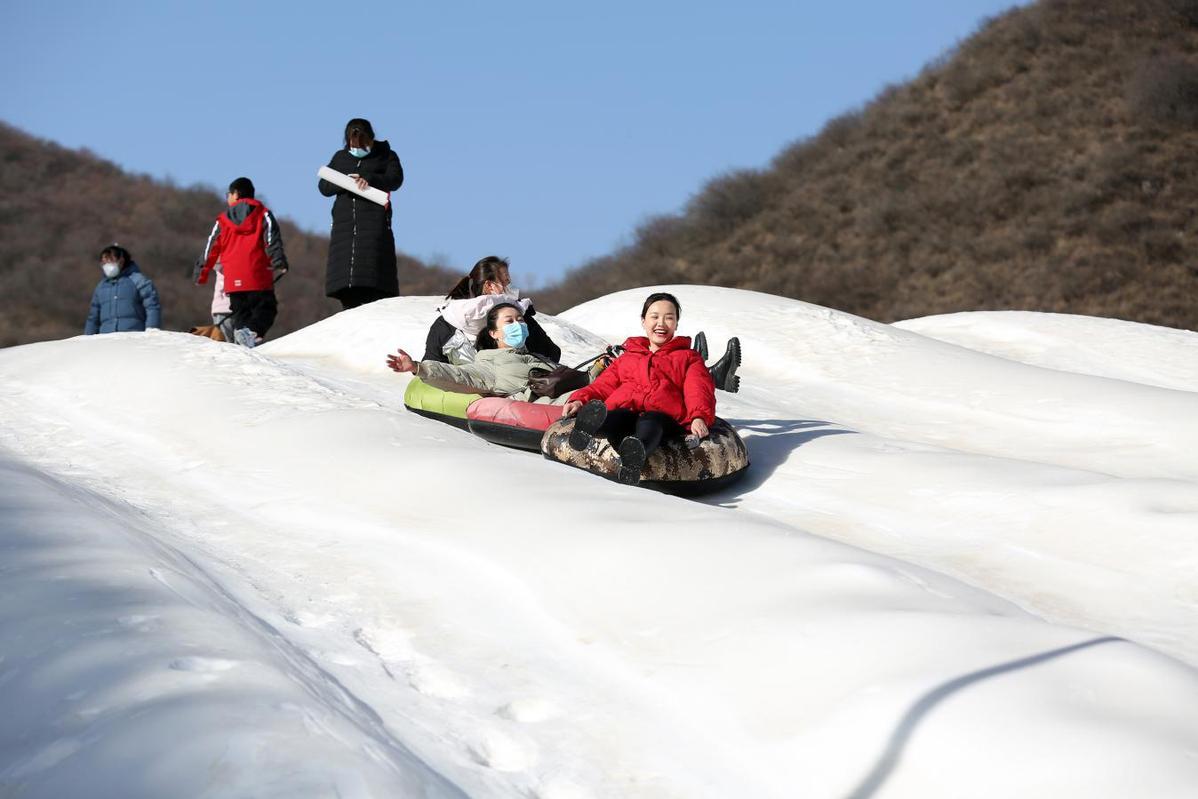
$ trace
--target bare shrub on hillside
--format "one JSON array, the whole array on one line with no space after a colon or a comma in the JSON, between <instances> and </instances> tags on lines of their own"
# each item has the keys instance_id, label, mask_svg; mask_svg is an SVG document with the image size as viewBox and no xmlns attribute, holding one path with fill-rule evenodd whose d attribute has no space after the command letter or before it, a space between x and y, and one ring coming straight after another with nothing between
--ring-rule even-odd
<instances>
[{"instance_id":1,"label":"bare shrub on hillside","mask_svg":"<svg viewBox=\"0 0 1198 799\"><path fill-rule=\"evenodd\" d=\"M908 85L887 88L866 108L829 123L820 134L788 145L764 172L775 179L765 202L719 233L693 212L644 229L628 247L570 273L553 291L556 308L568 307L599 293L646 283L649 275L780 293L883 320L962 310L1010 308L1104 315L1198 329L1198 271L1190 244L1198 238L1198 128L1132 109L1129 77L1155 52L1198 53L1192 30L1155 0L1043 0L984 23L978 34L934 62ZM1175 119L1177 102L1165 103L1169 117Z\"/></svg>"},{"instance_id":2,"label":"bare shrub on hillside","mask_svg":"<svg viewBox=\"0 0 1198 799\"><path fill-rule=\"evenodd\" d=\"M143 175L132 175L94 156L36 139L0 122L0 281L16 307L0 317L0 347L81 334L93 291L101 276L97 260L101 248L116 241L128 248L143 271L154 281L163 304L164 329L181 330L208 321L213 285L193 286L191 268L223 203L217 190L203 187L176 188ZM278 286L280 313L270 336L277 337L339 311L339 305L323 297L327 239L304 232L286 220L279 220L292 272ZM431 268L409 257L399 255L400 287L405 294L444 292L453 283L454 273Z\"/></svg>"},{"instance_id":3,"label":"bare shrub on hillside","mask_svg":"<svg viewBox=\"0 0 1198 799\"><path fill-rule=\"evenodd\" d=\"M727 232L760 212L773 197L772 180L758 171L746 169L730 172L709 181L687 206L687 212L693 216L697 224L709 232Z\"/></svg>"},{"instance_id":4,"label":"bare shrub on hillside","mask_svg":"<svg viewBox=\"0 0 1198 799\"><path fill-rule=\"evenodd\" d=\"M959 107L971 102L987 91L1003 83L1005 76L997 64L987 61L969 59L957 61L946 67L941 76L940 82L946 97L952 105Z\"/></svg>"},{"instance_id":5,"label":"bare shrub on hillside","mask_svg":"<svg viewBox=\"0 0 1198 799\"><path fill-rule=\"evenodd\" d=\"M863 115L861 109L854 109L836 116L826 123L819 136L820 142L833 147L844 147L850 144L858 135L862 129L863 123Z\"/></svg>"},{"instance_id":6,"label":"bare shrub on hillside","mask_svg":"<svg viewBox=\"0 0 1198 799\"><path fill-rule=\"evenodd\" d=\"M1142 120L1189 125L1198 124L1198 63L1176 54L1151 56L1139 64L1128 83L1126 94L1129 109L1134 117Z\"/></svg>"},{"instance_id":7,"label":"bare shrub on hillside","mask_svg":"<svg viewBox=\"0 0 1198 799\"><path fill-rule=\"evenodd\" d=\"M1178 17L1187 24L1194 26L1198 26L1198 0L1163 0L1166 9Z\"/></svg>"},{"instance_id":8,"label":"bare shrub on hillside","mask_svg":"<svg viewBox=\"0 0 1198 799\"><path fill-rule=\"evenodd\" d=\"M651 257L665 258L673 251L679 236L683 234L685 224L682 218L676 215L661 215L651 217L638 226L635 236L641 250Z\"/></svg>"}]
</instances>

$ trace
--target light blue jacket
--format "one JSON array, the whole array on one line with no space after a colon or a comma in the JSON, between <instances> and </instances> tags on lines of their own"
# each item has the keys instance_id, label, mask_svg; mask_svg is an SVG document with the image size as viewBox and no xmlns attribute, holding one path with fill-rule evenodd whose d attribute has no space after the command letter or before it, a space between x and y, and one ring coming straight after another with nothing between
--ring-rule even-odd
<instances>
[{"instance_id":1,"label":"light blue jacket","mask_svg":"<svg viewBox=\"0 0 1198 799\"><path fill-rule=\"evenodd\" d=\"M158 294L151 280L141 273L136 263L129 262L116 277L102 279L94 291L88 318L85 325L85 334L137 331L161 327L161 314Z\"/></svg>"}]
</instances>

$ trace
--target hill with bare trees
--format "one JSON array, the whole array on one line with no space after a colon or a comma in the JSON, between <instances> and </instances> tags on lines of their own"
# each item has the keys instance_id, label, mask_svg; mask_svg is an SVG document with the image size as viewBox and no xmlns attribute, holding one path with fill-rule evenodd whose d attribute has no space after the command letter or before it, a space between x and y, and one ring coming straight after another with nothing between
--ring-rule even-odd
<instances>
[{"instance_id":1,"label":"hill with bare trees","mask_svg":"<svg viewBox=\"0 0 1198 799\"><path fill-rule=\"evenodd\" d=\"M830 121L819 134L785 148L767 168L721 175L696 193L682 213L648 219L628 247L575 269L537 299L549 312L619 289L654 282L714 284L782 294L885 321L960 310L1015 309L1084 313L1198 330L1198 0L1044 0L989 20L972 36L907 83L887 88L865 107Z\"/></svg>"},{"instance_id":2,"label":"hill with bare trees","mask_svg":"<svg viewBox=\"0 0 1198 799\"><path fill-rule=\"evenodd\" d=\"M0 123L0 282L8 298L0 322L0 347L81 334L93 290L100 277L99 251L114 241L126 247L160 291L166 329L182 330L208 322L212 287L191 285L192 266L217 215L224 209L223 190L207 187L182 188L142 175L134 175L88 152L68 149ZM278 287L280 314L270 336L277 337L339 311L341 305L323 297L327 238L302 231L287 219L279 219L291 270ZM432 294L444 292L459 276L400 254L400 286L405 293Z\"/></svg>"},{"instance_id":3,"label":"hill with bare trees","mask_svg":"<svg viewBox=\"0 0 1198 799\"><path fill-rule=\"evenodd\" d=\"M964 310L1015 309L1082 313L1198 330L1198 4L1198 0L1043 0L992 19L908 83L889 87L864 107L830 121L817 135L786 147L767 168L719 175L695 194L681 213L647 219L628 247L582 265L536 293L539 307L551 312L609 292L652 282L700 283L752 289L790 296L884 321ZM129 173L88 153L63 148L0 124L0 276L11 299L0 321L0 346L79 333L98 274L96 253L113 240L127 246L161 290L168 328L183 329L206 319L210 291L190 286L189 272L205 233L222 207L220 192L206 187L181 188ZM271 335L279 335L325 317L339 307L322 296L327 239L283 223L292 272L280 287L281 315ZM401 287L405 293L440 293L456 276L400 255Z\"/></svg>"}]
</instances>

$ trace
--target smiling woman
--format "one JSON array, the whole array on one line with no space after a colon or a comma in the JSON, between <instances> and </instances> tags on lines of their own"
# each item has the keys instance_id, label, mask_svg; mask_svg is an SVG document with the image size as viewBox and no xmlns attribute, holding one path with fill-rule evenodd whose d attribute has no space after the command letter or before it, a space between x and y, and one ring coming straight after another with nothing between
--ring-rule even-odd
<instances>
[{"instance_id":1,"label":"smiling woman","mask_svg":"<svg viewBox=\"0 0 1198 799\"><path fill-rule=\"evenodd\" d=\"M629 338L624 345L625 352L589 386L577 391L564 408L564 417L579 415L569 438L569 445L578 451L587 450L594 435L604 435L618 452L620 464L617 479L627 483L638 483L647 460L666 438L681 440L688 432L695 442L707 437L715 420L715 383L700 354L691 348L691 338L675 336L681 312L679 301L673 294L658 291L644 301L641 317L646 336Z\"/></svg>"}]
</instances>

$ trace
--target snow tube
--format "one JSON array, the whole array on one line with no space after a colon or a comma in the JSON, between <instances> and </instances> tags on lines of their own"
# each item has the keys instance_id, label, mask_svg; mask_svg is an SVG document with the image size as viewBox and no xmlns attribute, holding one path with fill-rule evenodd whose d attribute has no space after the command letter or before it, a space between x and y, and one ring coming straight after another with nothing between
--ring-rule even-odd
<instances>
[{"instance_id":1,"label":"snow tube","mask_svg":"<svg viewBox=\"0 0 1198 799\"><path fill-rule=\"evenodd\" d=\"M523 402L502 397L484 397L471 404L467 410L468 430L494 444L540 452L541 441L546 429L561 418L562 405Z\"/></svg>"},{"instance_id":2,"label":"snow tube","mask_svg":"<svg viewBox=\"0 0 1198 799\"><path fill-rule=\"evenodd\" d=\"M481 399L481 395L443 391L426 384L418 378L413 378L409 383L404 395L404 404L409 410L426 417L447 423L464 430L468 429L467 418L467 408L475 401Z\"/></svg>"},{"instance_id":3,"label":"snow tube","mask_svg":"<svg viewBox=\"0 0 1198 799\"><path fill-rule=\"evenodd\" d=\"M693 496L719 490L733 483L745 474L749 466L749 458L743 441L727 421L717 417L710 429L710 435L694 450L689 450L681 437L667 437L649 458L642 473L640 486L680 496ZM572 417L556 422L546 430L540 446L545 457L614 480L619 468L618 453L603 436L595 436L586 450L576 451L567 443L576 419Z\"/></svg>"}]
</instances>

